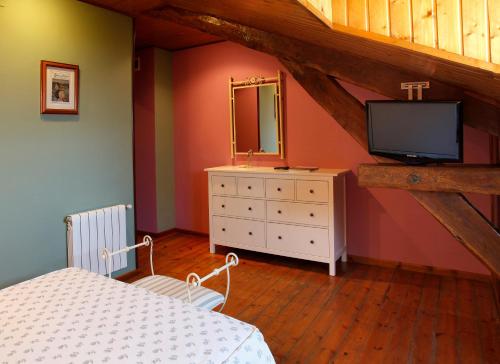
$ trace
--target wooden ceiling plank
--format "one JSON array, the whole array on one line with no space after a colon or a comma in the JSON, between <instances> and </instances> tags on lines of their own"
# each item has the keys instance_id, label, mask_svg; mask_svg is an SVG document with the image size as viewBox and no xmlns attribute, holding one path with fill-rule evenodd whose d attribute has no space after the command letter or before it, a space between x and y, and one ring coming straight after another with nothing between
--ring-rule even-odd
<instances>
[{"instance_id":1,"label":"wooden ceiling plank","mask_svg":"<svg viewBox=\"0 0 500 364\"><path fill-rule=\"evenodd\" d=\"M347 12L348 16L348 26L358 29L368 31L368 19L366 18L367 12L366 13L367 7L367 1L363 0L347 0L347 4L348 8Z\"/></svg>"},{"instance_id":2,"label":"wooden ceiling plank","mask_svg":"<svg viewBox=\"0 0 500 364\"><path fill-rule=\"evenodd\" d=\"M500 236L493 226L459 193L416 191L409 191L416 200L427 210L461 243L495 274L500 275ZM285 60L280 60L294 77L315 100L366 150L367 146L366 140L367 136L364 110L360 102L351 95L338 83L319 71Z\"/></svg>"},{"instance_id":3,"label":"wooden ceiling plank","mask_svg":"<svg viewBox=\"0 0 500 364\"><path fill-rule=\"evenodd\" d=\"M403 99L407 96L400 90L400 82L422 79L422 75L405 72L394 68L382 63L378 63L366 58L325 48L276 34L272 34L250 27L205 15L171 7L166 7L147 13L151 16L180 23L218 36L241 44L247 47L273 55L279 58L287 59L321 71L325 73L392 98ZM425 99L451 99L464 100L464 123L494 135L500 135L500 105L495 105L495 101L484 102L484 98L431 79L431 89L425 92Z\"/></svg>"},{"instance_id":4,"label":"wooden ceiling plank","mask_svg":"<svg viewBox=\"0 0 500 364\"><path fill-rule=\"evenodd\" d=\"M396 1L390 1L390 10L391 32L391 36L400 39L408 41L412 41L412 24L410 15L411 13L411 4L410 0L398 0Z\"/></svg>"},{"instance_id":5,"label":"wooden ceiling plank","mask_svg":"<svg viewBox=\"0 0 500 364\"><path fill-rule=\"evenodd\" d=\"M388 0L368 0L368 4L369 10L368 14L369 16L369 31L372 32L383 35L390 36L390 32L388 8Z\"/></svg>"},{"instance_id":6,"label":"wooden ceiling plank","mask_svg":"<svg viewBox=\"0 0 500 364\"><path fill-rule=\"evenodd\" d=\"M431 47L435 47L435 28L434 24L435 18L433 6L433 0L419 0L417 1L412 1L413 11L413 36L414 42L423 45Z\"/></svg>"},{"instance_id":7,"label":"wooden ceiling plank","mask_svg":"<svg viewBox=\"0 0 500 364\"><path fill-rule=\"evenodd\" d=\"M500 0L488 0L488 18L489 22L490 54L491 62L498 64L500 64Z\"/></svg>"},{"instance_id":8,"label":"wooden ceiling plank","mask_svg":"<svg viewBox=\"0 0 500 364\"><path fill-rule=\"evenodd\" d=\"M399 164L361 164L358 169L358 182L360 186L365 187L395 188L409 190L468 193L477 193L493 195L500 195L500 167L489 165L417 166L411 166Z\"/></svg>"},{"instance_id":9,"label":"wooden ceiling plank","mask_svg":"<svg viewBox=\"0 0 500 364\"><path fill-rule=\"evenodd\" d=\"M332 24L332 0L297 0L304 6L312 12L326 24L330 27Z\"/></svg>"},{"instance_id":10,"label":"wooden ceiling plank","mask_svg":"<svg viewBox=\"0 0 500 364\"><path fill-rule=\"evenodd\" d=\"M489 32L486 9L487 9L486 0L467 0L462 2L463 20L463 39L464 55L467 56L488 61L488 44L489 40L487 36Z\"/></svg>"},{"instance_id":11,"label":"wooden ceiling plank","mask_svg":"<svg viewBox=\"0 0 500 364\"><path fill-rule=\"evenodd\" d=\"M332 0L332 19L334 23L343 25L347 25L347 0Z\"/></svg>"},{"instance_id":12,"label":"wooden ceiling plank","mask_svg":"<svg viewBox=\"0 0 500 364\"><path fill-rule=\"evenodd\" d=\"M438 44L440 49L459 54L463 54L461 41L460 41L462 32L461 25L458 21L461 17L459 3L457 0L436 0L437 2L438 37Z\"/></svg>"}]
</instances>

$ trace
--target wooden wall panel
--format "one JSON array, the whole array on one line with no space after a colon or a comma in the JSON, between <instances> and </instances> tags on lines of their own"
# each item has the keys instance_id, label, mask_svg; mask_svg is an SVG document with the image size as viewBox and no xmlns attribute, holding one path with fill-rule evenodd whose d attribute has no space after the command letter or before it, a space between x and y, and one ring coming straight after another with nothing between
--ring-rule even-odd
<instances>
[{"instance_id":1,"label":"wooden wall panel","mask_svg":"<svg viewBox=\"0 0 500 364\"><path fill-rule=\"evenodd\" d=\"M332 0L332 15L333 23L336 24L343 25L347 25L347 0Z\"/></svg>"},{"instance_id":2,"label":"wooden wall panel","mask_svg":"<svg viewBox=\"0 0 500 364\"><path fill-rule=\"evenodd\" d=\"M489 26L490 52L490 61L493 63L500 64L500 0L487 0L488 2L489 22Z\"/></svg>"},{"instance_id":3,"label":"wooden wall panel","mask_svg":"<svg viewBox=\"0 0 500 364\"><path fill-rule=\"evenodd\" d=\"M347 8L348 22L348 26L358 29L363 30L368 30L368 15L367 0L347 0L348 7Z\"/></svg>"},{"instance_id":4,"label":"wooden wall panel","mask_svg":"<svg viewBox=\"0 0 500 364\"><path fill-rule=\"evenodd\" d=\"M299 0L300 2L319 16L325 18L321 19L328 23L332 22L332 0Z\"/></svg>"},{"instance_id":5,"label":"wooden wall panel","mask_svg":"<svg viewBox=\"0 0 500 364\"><path fill-rule=\"evenodd\" d=\"M437 2L438 37L438 48L455 53L462 54L462 40L461 21L460 0L436 0Z\"/></svg>"},{"instance_id":6,"label":"wooden wall panel","mask_svg":"<svg viewBox=\"0 0 500 364\"><path fill-rule=\"evenodd\" d=\"M467 56L478 59L488 60L488 42L487 35L489 31L487 21L487 4L486 0L465 0L462 2L463 22L463 45L464 55Z\"/></svg>"},{"instance_id":7,"label":"wooden wall panel","mask_svg":"<svg viewBox=\"0 0 500 364\"><path fill-rule=\"evenodd\" d=\"M413 41L418 44L427 45L425 46L435 47L437 43L437 37L436 33L437 29L435 24L436 18L434 12L434 8L435 0L413 0L412 3L413 27Z\"/></svg>"},{"instance_id":8,"label":"wooden wall panel","mask_svg":"<svg viewBox=\"0 0 500 364\"><path fill-rule=\"evenodd\" d=\"M333 24L347 25L353 28L387 36L454 53L483 61L500 64L500 0L331 0ZM310 2L319 2L323 0L310 0ZM303 2L308 0L298 0Z\"/></svg>"},{"instance_id":9,"label":"wooden wall panel","mask_svg":"<svg viewBox=\"0 0 500 364\"><path fill-rule=\"evenodd\" d=\"M390 0L390 14L391 36L400 39L412 41L412 38L411 5L411 0Z\"/></svg>"},{"instance_id":10,"label":"wooden wall panel","mask_svg":"<svg viewBox=\"0 0 500 364\"><path fill-rule=\"evenodd\" d=\"M372 32L384 35L390 35L389 18L388 8L389 0L368 0L369 18L369 31Z\"/></svg>"}]
</instances>

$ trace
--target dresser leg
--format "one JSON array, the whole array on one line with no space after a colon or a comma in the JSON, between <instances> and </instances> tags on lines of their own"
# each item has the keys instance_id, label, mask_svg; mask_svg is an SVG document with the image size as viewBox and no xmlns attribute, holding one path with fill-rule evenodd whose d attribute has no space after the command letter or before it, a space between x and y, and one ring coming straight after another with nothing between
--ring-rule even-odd
<instances>
[{"instance_id":1,"label":"dresser leg","mask_svg":"<svg viewBox=\"0 0 500 364\"><path fill-rule=\"evenodd\" d=\"M347 257L347 252L345 248L341 258L342 262L347 262L348 258Z\"/></svg>"},{"instance_id":2,"label":"dresser leg","mask_svg":"<svg viewBox=\"0 0 500 364\"><path fill-rule=\"evenodd\" d=\"M215 252L215 244L211 243L210 244L209 246L211 247L209 249L210 253L214 254Z\"/></svg>"},{"instance_id":3,"label":"dresser leg","mask_svg":"<svg viewBox=\"0 0 500 364\"><path fill-rule=\"evenodd\" d=\"M331 276L335 276L336 274L336 268L335 261L334 261L330 263L329 264L329 275Z\"/></svg>"}]
</instances>

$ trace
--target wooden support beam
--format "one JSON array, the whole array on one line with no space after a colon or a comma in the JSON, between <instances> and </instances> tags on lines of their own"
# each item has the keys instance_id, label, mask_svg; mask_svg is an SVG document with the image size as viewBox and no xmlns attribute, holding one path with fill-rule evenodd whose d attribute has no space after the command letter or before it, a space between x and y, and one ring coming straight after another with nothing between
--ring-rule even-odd
<instances>
[{"instance_id":1,"label":"wooden support beam","mask_svg":"<svg viewBox=\"0 0 500 364\"><path fill-rule=\"evenodd\" d=\"M228 40L239 43L247 47L273 55L285 61L302 65L370 90L395 99L405 99L407 95L400 90L401 81L430 80L432 88L425 93L425 99L431 100L454 99L464 101L464 122L468 125L494 135L500 135L500 102L455 86L450 85L418 72L412 72L402 69L359 55L313 44L297 39L274 33L270 33L234 22L221 19L204 14L168 6L160 9L150 11L145 14L150 16L192 27ZM365 52L370 51L366 47Z\"/></svg>"},{"instance_id":2,"label":"wooden support beam","mask_svg":"<svg viewBox=\"0 0 500 364\"><path fill-rule=\"evenodd\" d=\"M331 29L296 0L247 0L243 1L225 0L149 0L149 1L175 7L252 27L269 33L289 37L318 46L323 49L331 49L339 53L345 53L380 62L397 69L421 75L418 80L433 79L486 96L500 102L500 79L499 66L486 62L478 61L449 53L445 56L441 52L428 48L433 54L417 51L420 47L413 44L403 47L404 42L381 35L335 24ZM390 23L391 34L396 31ZM348 11L347 18L350 19L352 15Z\"/></svg>"},{"instance_id":3,"label":"wooden support beam","mask_svg":"<svg viewBox=\"0 0 500 364\"><path fill-rule=\"evenodd\" d=\"M304 67L284 59L280 59L281 62L308 93L364 148L367 144L366 117L363 105L348 92L334 79L321 72Z\"/></svg>"},{"instance_id":4,"label":"wooden support beam","mask_svg":"<svg viewBox=\"0 0 500 364\"><path fill-rule=\"evenodd\" d=\"M484 216L476 209L470 203L463 195L456 193L436 192L414 191L409 191L412 196L442 224L460 242L482 262L487 266L490 271L498 276L500 273L500 236L498 232Z\"/></svg>"},{"instance_id":5,"label":"wooden support beam","mask_svg":"<svg viewBox=\"0 0 500 364\"><path fill-rule=\"evenodd\" d=\"M376 187L393 188L409 190L430 191L453 192L464 193L468 192L475 193L500 195L500 166L482 165L422 166L412 166L397 164L361 164L358 169L358 182L361 187Z\"/></svg>"},{"instance_id":6,"label":"wooden support beam","mask_svg":"<svg viewBox=\"0 0 500 364\"><path fill-rule=\"evenodd\" d=\"M495 274L498 276L500 272L500 236L498 232L483 215L472 206L463 195L456 193L417 191L410 191L413 197L427 210L461 243ZM290 62L282 60L283 63L294 77L315 100L340 123L363 148L367 150L367 143L365 114L360 102L344 90L340 84L318 71Z\"/></svg>"}]
</instances>

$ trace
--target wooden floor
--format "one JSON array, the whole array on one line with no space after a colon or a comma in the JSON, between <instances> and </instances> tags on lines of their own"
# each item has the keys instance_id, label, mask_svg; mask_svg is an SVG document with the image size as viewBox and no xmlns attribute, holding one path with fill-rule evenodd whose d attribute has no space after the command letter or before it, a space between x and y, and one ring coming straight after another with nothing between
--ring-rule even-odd
<instances>
[{"instance_id":1,"label":"wooden floor","mask_svg":"<svg viewBox=\"0 0 500 364\"><path fill-rule=\"evenodd\" d=\"M237 250L241 264L233 271L230 297L224 313L257 326L262 332L278 363L500 363L500 324L489 283L460 278L439 276L396 269L378 267L354 263L338 263L338 275L330 278L327 265ZM155 242L155 263L156 273L184 279L188 273L194 271L202 275L223 264L226 248L219 248L216 255L209 254L207 237L178 234ZM223 292L226 278L222 276L205 285ZM141 266L148 266L148 248L142 248L139 257Z\"/></svg>"}]
</instances>

